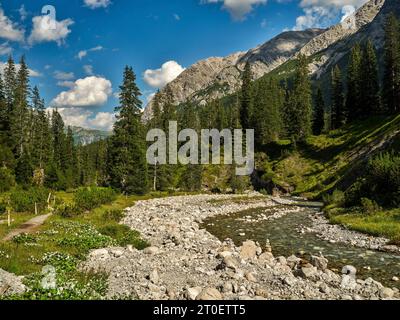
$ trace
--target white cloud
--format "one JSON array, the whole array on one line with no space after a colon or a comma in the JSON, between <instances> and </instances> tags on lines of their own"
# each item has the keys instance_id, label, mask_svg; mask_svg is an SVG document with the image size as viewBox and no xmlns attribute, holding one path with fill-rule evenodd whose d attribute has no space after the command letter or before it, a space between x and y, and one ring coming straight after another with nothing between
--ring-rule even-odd
<instances>
[{"instance_id":1,"label":"white cloud","mask_svg":"<svg viewBox=\"0 0 400 320\"><path fill-rule=\"evenodd\" d=\"M97 46L90 49L78 51L80 52L77 54L77 58L81 60L88 55L89 51L90 52L100 51L104 49L102 46Z\"/></svg>"},{"instance_id":2,"label":"white cloud","mask_svg":"<svg viewBox=\"0 0 400 320\"><path fill-rule=\"evenodd\" d=\"M6 43L0 44L0 55L9 55L11 53L13 49L10 47L8 42L4 42Z\"/></svg>"},{"instance_id":3,"label":"white cloud","mask_svg":"<svg viewBox=\"0 0 400 320\"><path fill-rule=\"evenodd\" d=\"M111 131L114 124L116 120L115 113L101 112L95 113L89 110L81 108L58 108L57 110L62 117L66 125L71 126L101 130L107 131ZM50 112L55 109L49 107L46 111Z\"/></svg>"},{"instance_id":4,"label":"white cloud","mask_svg":"<svg viewBox=\"0 0 400 320\"><path fill-rule=\"evenodd\" d=\"M234 20L240 21L245 19L246 16L253 10L254 6L267 4L267 0L202 0L201 3L216 3L223 2L223 8L229 12Z\"/></svg>"},{"instance_id":5,"label":"white cloud","mask_svg":"<svg viewBox=\"0 0 400 320\"><path fill-rule=\"evenodd\" d=\"M42 75L41 73L37 71L32 69L28 69L30 77L41 77ZM6 63L0 61L0 72L3 73L6 66ZM21 65L17 64L15 66L17 71L19 70L20 66Z\"/></svg>"},{"instance_id":6,"label":"white cloud","mask_svg":"<svg viewBox=\"0 0 400 320\"><path fill-rule=\"evenodd\" d=\"M44 42L50 42L55 41L59 45L63 44L68 35L71 33L71 29L68 28L75 23L72 19L67 19L60 21L55 20L55 19L48 15L42 16L37 16L32 19L33 25L33 29L28 39L29 44Z\"/></svg>"},{"instance_id":7,"label":"white cloud","mask_svg":"<svg viewBox=\"0 0 400 320\"><path fill-rule=\"evenodd\" d=\"M84 0L85 5L90 8L93 9L104 8L108 7L111 3L111 1L109 0Z\"/></svg>"},{"instance_id":8,"label":"white cloud","mask_svg":"<svg viewBox=\"0 0 400 320\"><path fill-rule=\"evenodd\" d=\"M99 106L103 105L107 102L109 97L112 93L112 85L110 81L104 78L100 77L91 76L83 79L78 79L71 88L70 90L62 92L52 101L52 106L60 108L73 107L88 107Z\"/></svg>"},{"instance_id":9,"label":"white cloud","mask_svg":"<svg viewBox=\"0 0 400 320\"><path fill-rule=\"evenodd\" d=\"M74 87L75 83L74 81L58 81L57 84L57 86L63 87L72 88Z\"/></svg>"},{"instance_id":10,"label":"white cloud","mask_svg":"<svg viewBox=\"0 0 400 320\"><path fill-rule=\"evenodd\" d=\"M58 71L58 70L54 72L54 78L58 80L71 80L75 78L75 76L73 72L68 72Z\"/></svg>"},{"instance_id":11,"label":"white cloud","mask_svg":"<svg viewBox=\"0 0 400 320\"><path fill-rule=\"evenodd\" d=\"M155 88L163 88L167 84L172 81L182 73L185 69L175 61L168 61L163 64L160 69L153 70L149 69L144 72L143 78L146 83L151 86Z\"/></svg>"},{"instance_id":12,"label":"white cloud","mask_svg":"<svg viewBox=\"0 0 400 320\"><path fill-rule=\"evenodd\" d=\"M299 7L303 7L304 15L300 16L296 19L296 25L292 30L303 30L308 28L325 27L331 25L338 16L342 15L341 21L343 21L353 14L353 12L364 4L369 0L302 0Z\"/></svg>"},{"instance_id":13,"label":"white cloud","mask_svg":"<svg viewBox=\"0 0 400 320\"><path fill-rule=\"evenodd\" d=\"M25 21L28 15L28 13L25 8L25 6L23 3L20 8L19 7L18 11L20 15L20 19L23 21Z\"/></svg>"},{"instance_id":14,"label":"white cloud","mask_svg":"<svg viewBox=\"0 0 400 320\"><path fill-rule=\"evenodd\" d=\"M83 66L84 72L88 75L93 75L94 73L93 66L91 65L85 65Z\"/></svg>"},{"instance_id":15,"label":"white cloud","mask_svg":"<svg viewBox=\"0 0 400 320\"><path fill-rule=\"evenodd\" d=\"M175 20L180 21L181 19L181 17L177 14L175 13L173 16Z\"/></svg>"},{"instance_id":16,"label":"white cloud","mask_svg":"<svg viewBox=\"0 0 400 320\"><path fill-rule=\"evenodd\" d=\"M0 38L3 38L12 41L20 42L24 41L24 37L25 31L19 27L16 23L12 22L5 14L3 9L1 7L0 9Z\"/></svg>"}]
</instances>

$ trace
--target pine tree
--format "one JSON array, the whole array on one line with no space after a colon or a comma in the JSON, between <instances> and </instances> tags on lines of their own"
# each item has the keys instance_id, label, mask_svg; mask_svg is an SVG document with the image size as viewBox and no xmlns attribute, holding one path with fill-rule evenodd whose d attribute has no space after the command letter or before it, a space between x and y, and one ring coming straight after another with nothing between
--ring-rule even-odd
<instances>
[{"instance_id":1,"label":"pine tree","mask_svg":"<svg viewBox=\"0 0 400 320\"><path fill-rule=\"evenodd\" d=\"M378 71L378 64L375 49L373 44L371 40L368 40L365 46L363 51L362 62L362 77L361 86L362 88L361 103L364 108L362 115L367 116L381 113L380 100L380 89Z\"/></svg>"},{"instance_id":2,"label":"pine tree","mask_svg":"<svg viewBox=\"0 0 400 320\"><path fill-rule=\"evenodd\" d=\"M4 90L5 98L7 103L8 113L11 114L14 104L15 93L17 80L15 63L12 57L13 56L9 56L7 63L4 70Z\"/></svg>"},{"instance_id":3,"label":"pine tree","mask_svg":"<svg viewBox=\"0 0 400 320\"><path fill-rule=\"evenodd\" d=\"M62 118L58 111L59 110L53 110L51 118L51 128L53 141L52 142L52 148L53 152L52 156L52 160L56 168L60 170L62 169L64 156L65 137L64 128L64 123Z\"/></svg>"},{"instance_id":4,"label":"pine tree","mask_svg":"<svg viewBox=\"0 0 400 320\"><path fill-rule=\"evenodd\" d=\"M5 98L4 85L3 80L1 74L0 75L0 144L4 143L6 142L9 131L9 122L7 106L7 102Z\"/></svg>"},{"instance_id":5,"label":"pine tree","mask_svg":"<svg viewBox=\"0 0 400 320\"><path fill-rule=\"evenodd\" d=\"M119 189L123 192L129 194L143 194L147 192L148 188L148 182L146 154L146 146L144 133L144 127L141 121L141 110L140 91L136 84L136 76L132 68L127 66L124 71L123 83L120 87L120 105L116 108L117 116L117 121L114 126L114 135L110 138L109 161L108 159L111 186Z\"/></svg>"},{"instance_id":6,"label":"pine tree","mask_svg":"<svg viewBox=\"0 0 400 320\"><path fill-rule=\"evenodd\" d=\"M252 102L252 76L251 67L249 62L247 62L242 76L242 85L240 101L240 118L241 124L243 129L250 129L251 125Z\"/></svg>"},{"instance_id":7,"label":"pine tree","mask_svg":"<svg viewBox=\"0 0 400 320\"><path fill-rule=\"evenodd\" d=\"M257 89L255 97L253 117L253 126L255 130L256 140L256 145L263 145L278 140L282 132L282 125L283 127L281 111L284 99L283 91L278 82L274 79L267 79L265 80L260 80Z\"/></svg>"},{"instance_id":8,"label":"pine tree","mask_svg":"<svg viewBox=\"0 0 400 320\"><path fill-rule=\"evenodd\" d=\"M311 134L312 128L312 95L311 84L309 76L308 61L305 55L300 55L298 59L292 90L287 92L286 96L284 109L286 124L286 131L290 138L296 142L303 141Z\"/></svg>"},{"instance_id":9,"label":"pine tree","mask_svg":"<svg viewBox=\"0 0 400 320\"><path fill-rule=\"evenodd\" d=\"M323 132L325 125L325 104L321 87L318 87L317 92L315 98L314 110L313 129L313 134L315 135L319 135Z\"/></svg>"},{"instance_id":10,"label":"pine tree","mask_svg":"<svg viewBox=\"0 0 400 320\"><path fill-rule=\"evenodd\" d=\"M331 77L332 85L332 96L331 119L331 129L338 129L342 127L346 120L346 116L344 104L344 91L343 87L342 74L340 69L337 65L333 68Z\"/></svg>"},{"instance_id":11,"label":"pine tree","mask_svg":"<svg viewBox=\"0 0 400 320\"><path fill-rule=\"evenodd\" d=\"M349 121L353 121L360 118L363 113L362 95L364 91L362 88L362 51L361 47L358 42L352 49L347 73L347 87L346 110L348 114Z\"/></svg>"},{"instance_id":12,"label":"pine tree","mask_svg":"<svg viewBox=\"0 0 400 320\"><path fill-rule=\"evenodd\" d=\"M45 105L43 99L41 99L39 91L37 87L35 86L32 92L32 107L34 111L34 121L33 143L32 154L34 166L38 168L43 169L46 165L50 158L51 150L51 135L49 126L49 120L45 109Z\"/></svg>"},{"instance_id":13,"label":"pine tree","mask_svg":"<svg viewBox=\"0 0 400 320\"><path fill-rule=\"evenodd\" d=\"M400 30L399 22L394 14L391 14L387 19L385 27L385 34L384 57L385 65L383 89L383 100L386 111L392 114L400 112Z\"/></svg>"},{"instance_id":14,"label":"pine tree","mask_svg":"<svg viewBox=\"0 0 400 320\"><path fill-rule=\"evenodd\" d=\"M28 131L29 127L27 122L28 118L28 99L30 90L29 85L29 71L25 61L25 57L23 56L20 61L19 69L17 73L15 89L12 109L10 122L11 128L11 137L14 149L16 155L20 156L24 153L27 141Z\"/></svg>"}]
</instances>

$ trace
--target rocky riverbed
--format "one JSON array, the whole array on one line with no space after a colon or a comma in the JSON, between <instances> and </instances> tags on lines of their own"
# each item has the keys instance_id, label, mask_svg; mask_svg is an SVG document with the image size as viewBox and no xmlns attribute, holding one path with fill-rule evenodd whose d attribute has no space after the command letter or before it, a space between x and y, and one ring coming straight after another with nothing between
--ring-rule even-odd
<instances>
[{"instance_id":1,"label":"rocky riverbed","mask_svg":"<svg viewBox=\"0 0 400 320\"><path fill-rule=\"evenodd\" d=\"M267 238L264 244L246 240L240 248L228 239L222 242L205 230L200 227L202 220L218 215L224 215L254 208L268 208L274 206L276 202L271 198L260 198L258 194L250 194L247 201L234 201L240 197L217 195L206 195L175 197L138 202L134 207L127 209L123 223L140 232L153 245L141 252L131 247L123 248L108 248L93 251L81 268L87 270L106 272L109 276L108 298L167 299L213 300L226 299L364 299L400 299L399 291L395 288L388 288L370 278L365 280L357 279L357 270L351 266L346 266L340 275L328 269L329 262L323 256L313 256L308 262L295 256L287 257L274 257ZM294 206L288 206L278 215L295 214L302 208Z\"/></svg>"},{"instance_id":2,"label":"rocky riverbed","mask_svg":"<svg viewBox=\"0 0 400 320\"><path fill-rule=\"evenodd\" d=\"M382 237L375 237L371 236L347 229L342 226L330 224L328 220L325 217L323 213L319 212L313 215L312 219L313 223L311 228L300 227L298 231L302 233L307 232L311 232L316 233L319 238L334 243L344 243L353 246L369 249L400 254L400 247L393 245L389 245L390 240Z\"/></svg>"}]
</instances>

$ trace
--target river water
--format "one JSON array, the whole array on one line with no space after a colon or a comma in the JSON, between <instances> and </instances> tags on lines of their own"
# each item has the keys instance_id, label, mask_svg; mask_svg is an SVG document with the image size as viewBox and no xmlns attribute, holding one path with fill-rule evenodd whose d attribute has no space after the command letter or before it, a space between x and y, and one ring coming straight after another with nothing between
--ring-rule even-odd
<instances>
[{"instance_id":1,"label":"river water","mask_svg":"<svg viewBox=\"0 0 400 320\"><path fill-rule=\"evenodd\" d=\"M275 256L283 256L287 257L293 254L307 259L310 254L315 255L322 253L329 261L329 268L338 272L346 265L354 265L358 271L358 277L365 279L369 277L381 282L386 286L400 288L400 283L392 281L393 276L400 277L400 255L393 254L360 248L338 243L333 244L328 241L320 239L313 233L300 234L297 230L300 225L311 227L311 214L320 209L309 207L300 212L290 213L276 219L268 219L272 214L281 211L285 206L279 205L272 208L262 208L249 210L229 215L210 218L204 221L203 227L222 241L230 237L239 247L246 240L258 241L262 247L269 238Z\"/></svg>"}]
</instances>

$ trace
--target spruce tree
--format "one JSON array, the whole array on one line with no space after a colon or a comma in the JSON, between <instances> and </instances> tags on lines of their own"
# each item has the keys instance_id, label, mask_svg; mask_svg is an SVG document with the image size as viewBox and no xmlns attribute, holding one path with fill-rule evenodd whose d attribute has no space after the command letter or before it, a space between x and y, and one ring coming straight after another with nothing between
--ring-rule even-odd
<instances>
[{"instance_id":1,"label":"spruce tree","mask_svg":"<svg viewBox=\"0 0 400 320\"><path fill-rule=\"evenodd\" d=\"M337 129L341 128L344 124L346 120L346 116L344 102L344 93L342 75L340 68L336 65L333 69L331 74L332 88L332 96L331 119L331 129Z\"/></svg>"},{"instance_id":2,"label":"spruce tree","mask_svg":"<svg viewBox=\"0 0 400 320\"><path fill-rule=\"evenodd\" d=\"M28 121L28 99L30 90L29 85L29 71L25 61L25 57L23 56L20 61L19 69L17 73L16 80L12 111L10 115L11 137L14 149L15 155L21 156L24 152L26 146L28 133L27 131L29 128L27 121Z\"/></svg>"},{"instance_id":3,"label":"spruce tree","mask_svg":"<svg viewBox=\"0 0 400 320\"><path fill-rule=\"evenodd\" d=\"M400 112L400 30L399 22L394 14L390 14L387 19L385 27L385 34L384 57L385 67L383 89L383 99L385 110L389 113L394 114Z\"/></svg>"},{"instance_id":4,"label":"spruce tree","mask_svg":"<svg viewBox=\"0 0 400 320\"><path fill-rule=\"evenodd\" d=\"M319 135L323 132L325 125L325 104L321 87L318 87L317 92L315 98L314 110L313 129L313 134L315 135Z\"/></svg>"},{"instance_id":5,"label":"spruce tree","mask_svg":"<svg viewBox=\"0 0 400 320\"><path fill-rule=\"evenodd\" d=\"M41 99L39 91L36 85L32 92L32 107L34 111L34 121L33 143L32 154L34 166L40 169L44 169L49 160L51 152L51 135L49 126L49 120L45 109L45 105L43 99Z\"/></svg>"},{"instance_id":6,"label":"spruce tree","mask_svg":"<svg viewBox=\"0 0 400 320\"><path fill-rule=\"evenodd\" d=\"M271 79L261 80L259 81L255 97L253 117L253 124L255 131L257 145L263 145L278 140L282 132L282 126L283 126L281 113L284 97L283 91L278 82L272 78Z\"/></svg>"},{"instance_id":7,"label":"spruce tree","mask_svg":"<svg viewBox=\"0 0 400 320\"><path fill-rule=\"evenodd\" d=\"M240 101L240 118L241 124L243 129L250 129L251 125L252 101L253 103L252 96L252 76L251 67L249 62L247 62L242 76L242 85Z\"/></svg>"},{"instance_id":8,"label":"spruce tree","mask_svg":"<svg viewBox=\"0 0 400 320\"><path fill-rule=\"evenodd\" d=\"M287 92L286 97L284 110L286 122L286 131L290 138L296 142L303 141L311 134L312 128L312 94L310 78L309 76L308 61L306 56L300 55L298 58L292 90Z\"/></svg>"},{"instance_id":9,"label":"spruce tree","mask_svg":"<svg viewBox=\"0 0 400 320\"><path fill-rule=\"evenodd\" d=\"M374 114L378 114L381 112L380 101L380 89L378 71L378 64L374 45L373 45L371 40L368 40L365 46L363 51L362 62L362 77L361 86L362 90L361 99L362 105L364 109L362 113L365 116L373 115Z\"/></svg>"},{"instance_id":10,"label":"spruce tree","mask_svg":"<svg viewBox=\"0 0 400 320\"><path fill-rule=\"evenodd\" d=\"M347 73L347 89L346 106L346 110L348 114L349 121L353 121L360 118L363 113L362 96L364 91L362 87L362 51L361 47L358 42L352 49Z\"/></svg>"},{"instance_id":11,"label":"spruce tree","mask_svg":"<svg viewBox=\"0 0 400 320\"><path fill-rule=\"evenodd\" d=\"M109 170L111 186L119 189L126 194L145 194L148 190L148 183L145 136L144 127L141 121L141 108L140 91L136 84L136 76L132 68L127 66L124 71L123 79L123 83L120 87L120 104L115 110L117 113L117 120L114 126L114 135L110 138L109 155Z\"/></svg>"}]
</instances>

